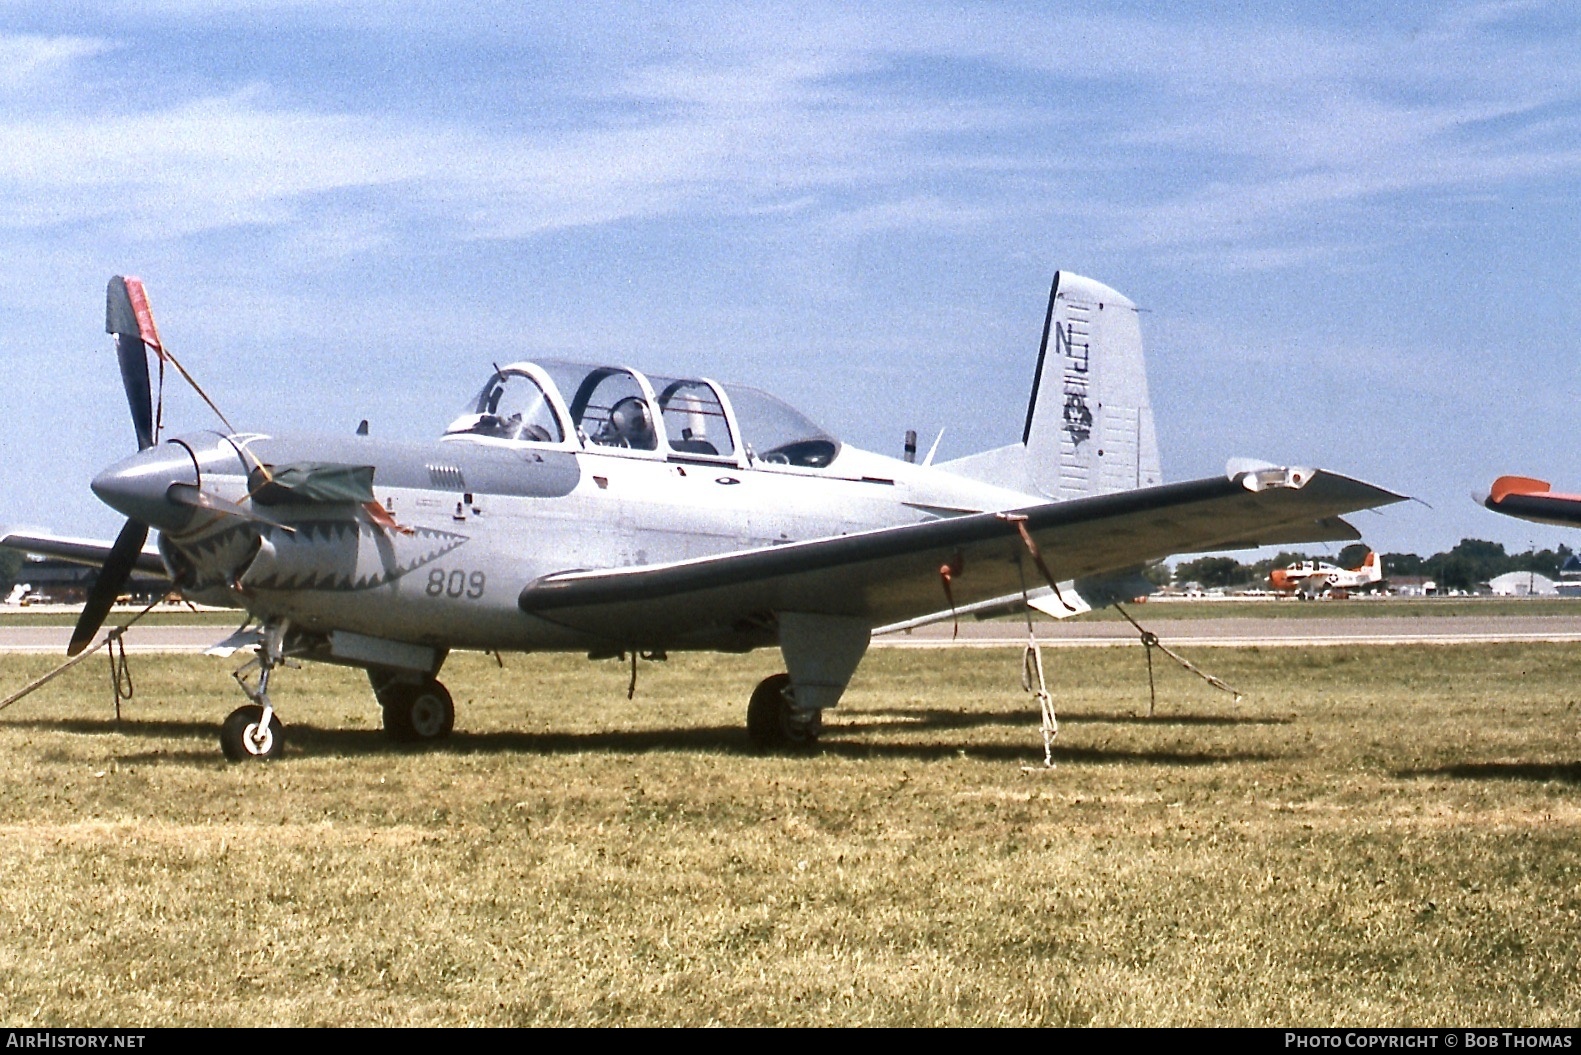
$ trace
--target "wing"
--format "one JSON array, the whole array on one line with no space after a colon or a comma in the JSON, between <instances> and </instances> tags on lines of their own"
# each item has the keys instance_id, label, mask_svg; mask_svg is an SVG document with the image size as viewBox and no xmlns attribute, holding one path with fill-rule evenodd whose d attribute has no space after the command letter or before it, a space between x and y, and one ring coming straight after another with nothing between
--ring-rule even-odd
<instances>
[{"instance_id":1,"label":"wing","mask_svg":"<svg viewBox=\"0 0 1581 1055\"><path fill-rule=\"evenodd\" d=\"M1564 526L1581 526L1581 496L1552 493L1550 484L1544 481L1518 476L1502 476L1496 480L1483 504L1489 509L1510 516L1535 522Z\"/></svg>"},{"instance_id":2,"label":"wing","mask_svg":"<svg viewBox=\"0 0 1581 1055\"><path fill-rule=\"evenodd\" d=\"M102 567L109 556L114 543L57 536L13 534L0 538L0 546L89 566ZM141 574L164 577L168 574L162 559L156 549L144 549L136 558L134 569Z\"/></svg>"},{"instance_id":3,"label":"wing","mask_svg":"<svg viewBox=\"0 0 1581 1055\"><path fill-rule=\"evenodd\" d=\"M1266 470L1028 507L1008 514L983 513L646 567L554 573L527 585L518 599L522 611L613 640L649 644L727 637L745 627L771 625L772 612L809 612L860 617L873 626L899 623L932 613L1018 595L1045 585L1023 541L1017 520L1027 528L1056 582L1098 576L1182 552L1250 547L1266 543L1360 537L1339 515L1399 501L1402 496L1338 475L1310 470ZM949 567L948 595L940 570Z\"/></svg>"}]
</instances>

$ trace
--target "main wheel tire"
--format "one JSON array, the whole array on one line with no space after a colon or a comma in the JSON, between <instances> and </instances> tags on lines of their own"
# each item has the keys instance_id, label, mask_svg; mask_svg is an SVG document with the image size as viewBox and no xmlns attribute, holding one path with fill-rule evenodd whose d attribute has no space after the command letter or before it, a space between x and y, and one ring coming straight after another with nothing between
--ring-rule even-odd
<instances>
[{"instance_id":1,"label":"main wheel tire","mask_svg":"<svg viewBox=\"0 0 1581 1055\"><path fill-rule=\"evenodd\" d=\"M394 741L406 743L436 742L450 735L454 722L454 707L452 698L443 685L436 680L418 685L393 685L380 694L383 710L385 731Z\"/></svg>"},{"instance_id":2,"label":"main wheel tire","mask_svg":"<svg viewBox=\"0 0 1581 1055\"><path fill-rule=\"evenodd\" d=\"M232 712L223 723L220 732L220 743L225 757L232 762L278 759L283 754L284 744L283 725L276 715L271 715L267 728L262 727L263 707L256 705L245 705Z\"/></svg>"},{"instance_id":3,"label":"main wheel tire","mask_svg":"<svg viewBox=\"0 0 1581 1055\"><path fill-rule=\"evenodd\" d=\"M821 710L799 710L794 706L789 675L781 673L765 679L756 687L750 699L747 714L748 739L759 750L812 747L816 743L821 732Z\"/></svg>"}]
</instances>

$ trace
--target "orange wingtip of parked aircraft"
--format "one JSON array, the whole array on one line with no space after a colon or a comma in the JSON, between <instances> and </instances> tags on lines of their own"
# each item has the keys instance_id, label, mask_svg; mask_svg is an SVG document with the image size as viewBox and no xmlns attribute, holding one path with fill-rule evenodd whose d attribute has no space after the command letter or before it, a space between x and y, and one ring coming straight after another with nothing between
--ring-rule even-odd
<instances>
[{"instance_id":1,"label":"orange wingtip of parked aircraft","mask_svg":"<svg viewBox=\"0 0 1581 1055\"><path fill-rule=\"evenodd\" d=\"M1547 481L1522 476L1506 475L1498 478L1493 484L1487 497L1482 504L1490 510L1529 521L1560 525L1581 525L1581 495L1554 493Z\"/></svg>"}]
</instances>

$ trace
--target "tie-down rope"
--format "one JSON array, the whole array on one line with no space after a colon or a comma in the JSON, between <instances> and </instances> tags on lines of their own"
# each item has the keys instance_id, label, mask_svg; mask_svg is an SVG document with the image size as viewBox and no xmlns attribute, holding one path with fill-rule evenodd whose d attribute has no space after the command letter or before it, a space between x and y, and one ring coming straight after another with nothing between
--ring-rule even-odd
<instances>
[{"instance_id":1,"label":"tie-down rope","mask_svg":"<svg viewBox=\"0 0 1581 1055\"><path fill-rule=\"evenodd\" d=\"M0 711L25 697L107 646L112 646L111 659L111 679L116 698L117 719L120 718L120 701L132 697L132 685L121 638L130 627L168 598L168 594L159 598L137 613L125 623L108 631L100 642L30 683L12 695L0 701ZM119 647L120 656L118 660L114 650L115 645Z\"/></svg>"},{"instance_id":2,"label":"tie-down rope","mask_svg":"<svg viewBox=\"0 0 1581 1055\"><path fill-rule=\"evenodd\" d=\"M1048 770L1054 767L1052 748L1059 731L1057 716L1052 696L1047 688L1040 644L1036 637L1023 566L1018 557L1016 564L1021 587L1028 638L1023 652L1021 677L1023 689L1036 697L1039 706L1044 753L1044 765ZM1014 520L1012 515L1000 514L1004 519L1013 519L1036 562L1047 578L1048 574L1025 528L1024 517Z\"/></svg>"},{"instance_id":3,"label":"tie-down rope","mask_svg":"<svg viewBox=\"0 0 1581 1055\"><path fill-rule=\"evenodd\" d=\"M1022 681L1023 689L1033 694L1039 703L1044 751L1044 763L1046 768L1053 768L1052 747L1058 732L1058 722L1051 694L1047 690L1040 647L1031 628L1030 616L1028 622L1028 642L1023 652Z\"/></svg>"},{"instance_id":4,"label":"tie-down rope","mask_svg":"<svg viewBox=\"0 0 1581 1055\"><path fill-rule=\"evenodd\" d=\"M1156 647L1188 671L1195 674L1214 687L1231 694L1237 703L1242 699L1242 694L1217 677L1202 670L1163 644L1155 634L1145 629L1117 602L1112 605L1139 633L1141 641L1146 649L1150 694L1149 717L1153 716L1156 702L1152 657L1152 649Z\"/></svg>"},{"instance_id":5,"label":"tie-down rope","mask_svg":"<svg viewBox=\"0 0 1581 1055\"><path fill-rule=\"evenodd\" d=\"M1037 695L1043 715L1043 732L1045 744L1045 765L1052 765L1051 745L1058 728L1053 706L1045 685L1040 648L1034 634L1029 605L1026 612L1029 638L1023 657L1023 688ZM1112 605L1138 632L1146 654L1150 692L1149 717L1153 716L1156 708L1156 688L1151 650L1156 647L1182 667L1220 690L1231 694L1237 703L1242 699L1242 694L1217 677L1202 670L1161 642L1156 634L1146 629L1117 602ZM1027 526L1027 517L1021 514L999 513L998 518L1014 524L1029 555L1058 600L1069 611L1076 611L1063 597L1057 581L1045 562ZM1022 582L1023 601L1028 600L1024 576ZM1032 689L1034 674L1038 689ZM1018 575L1022 565L1017 561Z\"/></svg>"}]
</instances>

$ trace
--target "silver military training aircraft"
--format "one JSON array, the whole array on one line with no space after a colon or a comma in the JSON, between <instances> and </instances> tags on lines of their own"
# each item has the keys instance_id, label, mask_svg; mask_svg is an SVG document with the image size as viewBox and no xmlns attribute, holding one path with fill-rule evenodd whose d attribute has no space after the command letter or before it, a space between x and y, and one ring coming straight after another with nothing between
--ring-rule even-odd
<instances>
[{"instance_id":1,"label":"silver military training aircraft","mask_svg":"<svg viewBox=\"0 0 1581 1055\"><path fill-rule=\"evenodd\" d=\"M91 488L129 521L112 545L12 534L0 544L102 565L69 647L73 655L91 643L132 571L162 571L186 599L248 611L258 679L221 728L221 746L230 760L279 758L286 738L270 694L272 673L289 658L364 667L392 738L437 742L451 732L455 708L438 676L449 651L580 651L594 658L691 650L738 652L778 645L788 672L761 681L747 703L747 733L760 749L808 745L820 735L822 711L836 705L875 634L968 614L1039 609L1058 616L1136 594L1136 568L1175 553L1359 538L1341 514L1402 500L1395 494L1334 473L1236 460L1221 477L1162 484L1136 306L1091 278L1055 275L1020 442L942 464L887 457L848 446L785 403L756 388L699 377L657 377L627 366L541 361L496 366L466 410L432 443L394 442L373 437L202 430L162 439L151 390L148 352L180 367L162 346L140 281L118 276L108 284L107 329L114 339L140 451L99 473ZM157 532L157 553L143 550L150 530Z\"/></svg>"}]
</instances>

